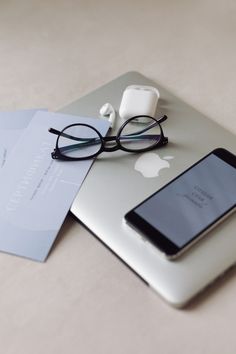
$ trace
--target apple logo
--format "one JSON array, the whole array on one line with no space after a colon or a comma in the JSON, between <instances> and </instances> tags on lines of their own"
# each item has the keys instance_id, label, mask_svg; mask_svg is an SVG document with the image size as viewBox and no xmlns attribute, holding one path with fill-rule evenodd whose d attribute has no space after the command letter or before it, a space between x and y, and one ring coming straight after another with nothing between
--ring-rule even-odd
<instances>
[{"instance_id":1,"label":"apple logo","mask_svg":"<svg viewBox=\"0 0 236 354\"><path fill-rule=\"evenodd\" d=\"M175 158L172 156L166 156L162 158L156 153L152 152L149 152L142 154L137 160L135 164L135 170L139 171L144 177L150 178L159 176L159 173L162 169L170 167L170 163L167 161Z\"/></svg>"}]
</instances>

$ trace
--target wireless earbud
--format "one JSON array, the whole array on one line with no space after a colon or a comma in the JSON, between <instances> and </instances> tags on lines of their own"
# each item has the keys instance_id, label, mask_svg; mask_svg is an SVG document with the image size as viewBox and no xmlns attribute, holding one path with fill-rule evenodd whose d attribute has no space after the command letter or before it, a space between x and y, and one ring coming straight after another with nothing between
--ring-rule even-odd
<instances>
[{"instance_id":1,"label":"wireless earbud","mask_svg":"<svg viewBox=\"0 0 236 354\"><path fill-rule=\"evenodd\" d=\"M100 114L100 115L104 117L109 116L108 120L110 123L111 129L113 126L115 121L116 115L115 109L113 107L110 103L105 103L101 108L99 112Z\"/></svg>"}]
</instances>

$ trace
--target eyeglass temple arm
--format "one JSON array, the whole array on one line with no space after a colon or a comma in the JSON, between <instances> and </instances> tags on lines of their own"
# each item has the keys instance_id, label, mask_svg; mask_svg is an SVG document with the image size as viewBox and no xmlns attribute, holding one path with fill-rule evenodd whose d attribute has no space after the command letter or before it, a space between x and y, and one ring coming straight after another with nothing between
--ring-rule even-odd
<instances>
[{"instance_id":1,"label":"eyeglass temple arm","mask_svg":"<svg viewBox=\"0 0 236 354\"><path fill-rule=\"evenodd\" d=\"M56 135L60 135L60 131L57 130L53 128L49 128L48 131L49 132Z\"/></svg>"},{"instance_id":2,"label":"eyeglass temple arm","mask_svg":"<svg viewBox=\"0 0 236 354\"><path fill-rule=\"evenodd\" d=\"M48 131L53 134L58 135L62 134L60 133L62 132L58 130L53 128L49 128ZM163 116L159 119L156 121L159 123L161 123L165 121L168 117L165 115ZM66 134L65 134L65 136L70 136Z\"/></svg>"},{"instance_id":3,"label":"eyeglass temple arm","mask_svg":"<svg viewBox=\"0 0 236 354\"><path fill-rule=\"evenodd\" d=\"M165 115L158 120L153 123L152 123L143 129L136 132L135 133L127 134L127 136L131 136L130 137L141 134L147 131L152 128L158 124L159 124L165 121L168 117Z\"/></svg>"},{"instance_id":4,"label":"eyeglass temple arm","mask_svg":"<svg viewBox=\"0 0 236 354\"><path fill-rule=\"evenodd\" d=\"M161 123L165 121L165 119L166 121L168 117L166 116L168 115L164 115L156 121L159 123Z\"/></svg>"},{"instance_id":5,"label":"eyeglass temple arm","mask_svg":"<svg viewBox=\"0 0 236 354\"><path fill-rule=\"evenodd\" d=\"M70 138L74 140L81 140L70 135L64 133L60 133L62 132L58 130L53 128L49 128L48 131L53 134L57 135L61 135L60 134L65 137ZM140 134L150 129L150 127L155 126L156 123L153 123L151 126L147 127L146 128L142 130L135 134ZM165 114L164 116L160 118L160 119L156 121L159 123L165 122L164 121L168 118ZM111 139L113 138L112 136ZM130 135L132 135L131 133Z\"/></svg>"},{"instance_id":6,"label":"eyeglass temple arm","mask_svg":"<svg viewBox=\"0 0 236 354\"><path fill-rule=\"evenodd\" d=\"M72 140L79 141L85 141L86 144L88 140L88 138L81 138L73 136L57 130L53 128L49 128L48 131L53 134L58 135L60 135L66 138L68 138ZM97 138L89 138L90 142L97 140Z\"/></svg>"}]
</instances>

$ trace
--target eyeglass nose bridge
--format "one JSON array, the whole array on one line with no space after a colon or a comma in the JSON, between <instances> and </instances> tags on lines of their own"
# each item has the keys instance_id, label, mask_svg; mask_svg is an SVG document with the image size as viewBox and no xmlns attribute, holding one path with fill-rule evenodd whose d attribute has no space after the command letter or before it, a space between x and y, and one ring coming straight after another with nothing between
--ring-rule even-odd
<instances>
[{"instance_id":1,"label":"eyeglass nose bridge","mask_svg":"<svg viewBox=\"0 0 236 354\"><path fill-rule=\"evenodd\" d=\"M104 137L102 142L103 144L103 151L108 152L113 152L119 150L120 146L116 136L109 136L111 137L107 136L109 137ZM113 143L113 145L111 146L108 145L110 144Z\"/></svg>"}]
</instances>

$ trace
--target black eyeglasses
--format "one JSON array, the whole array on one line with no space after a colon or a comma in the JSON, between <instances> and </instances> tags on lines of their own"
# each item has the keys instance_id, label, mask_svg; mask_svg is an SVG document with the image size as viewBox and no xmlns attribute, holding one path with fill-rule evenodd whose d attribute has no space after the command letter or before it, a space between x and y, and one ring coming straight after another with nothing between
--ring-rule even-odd
<instances>
[{"instance_id":1,"label":"black eyeglasses","mask_svg":"<svg viewBox=\"0 0 236 354\"><path fill-rule=\"evenodd\" d=\"M96 157L103 152L112 152L120 149L127 152L133 152L133 153L149 151L157 147L160 147L168 143L168 138L164 136L162 128L160 124L166 120L167 116L165 115L159 119L156 119L150 116L136 116L129 119L119 128L116 136L111 136L103 137L97 129L90 125L84 124L73 124L65 127L61 132L51 127L48 132L58 135L55 148L51 155L53 159L68 160L83 160Z\"/></svg>"}]
</instances>

